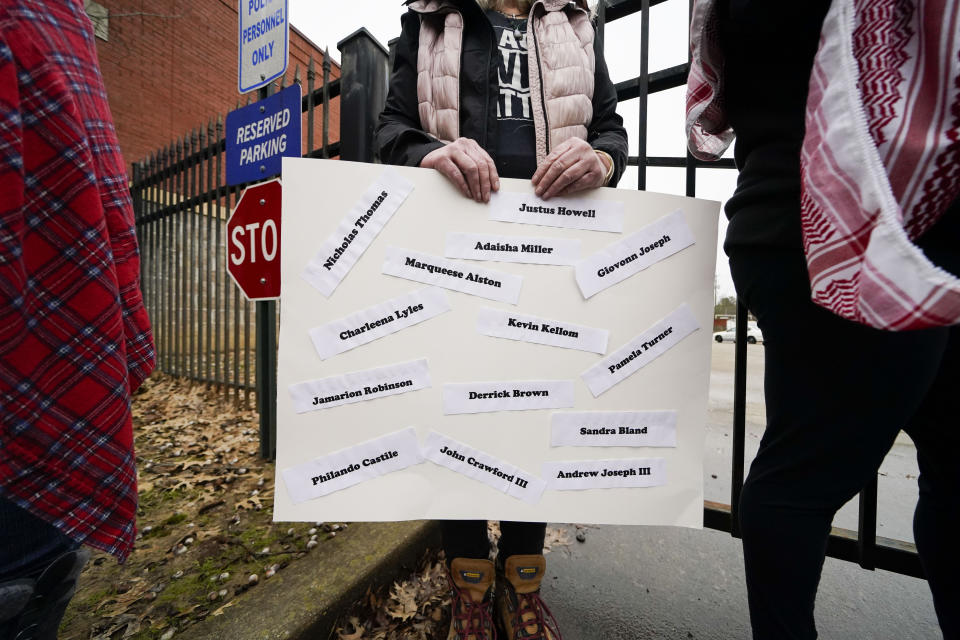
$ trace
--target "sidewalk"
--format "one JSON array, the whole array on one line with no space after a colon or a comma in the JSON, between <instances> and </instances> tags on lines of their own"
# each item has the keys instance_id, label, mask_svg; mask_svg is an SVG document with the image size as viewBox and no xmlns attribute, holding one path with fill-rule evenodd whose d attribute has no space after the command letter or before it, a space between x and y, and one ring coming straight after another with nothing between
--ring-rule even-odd
<instances>
[{"instance_id":1,"label":"sidewalk","mask_svg":"<svg viewBox=\"0 0 960 640\"><path fill-rule=\"evenodd\" d=\"M586 529L586 542L550 554L543 595L556 617L565 638L577 640L600 638L607 640L749 640L749 620L740 541L723 532L662 527L606 526ZM937 640L941 638L927 582L883 571L869 572L852 563L827 558L816 605L819 636L826 640Z\"/></svg>"}]
</instances>

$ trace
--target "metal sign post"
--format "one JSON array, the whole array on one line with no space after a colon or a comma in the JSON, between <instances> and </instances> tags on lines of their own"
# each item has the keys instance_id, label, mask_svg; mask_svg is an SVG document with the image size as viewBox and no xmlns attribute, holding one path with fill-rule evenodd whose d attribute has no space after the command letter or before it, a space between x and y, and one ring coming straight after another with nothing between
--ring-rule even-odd
<instances>
[{"instance_id":1,"label":"metal sign post","mask_svg":"<svg viewBox=\"0 0 960 640\"><path fill-rule=\"evenodd\" d=\"M260 454L263 459L275 458L276 438L276 301L281 292L280 271L280 227L281 185L278 179L247 188L227 221L227 268L231 276L247 298L256 301L256 363L257 401L260 418Z\"/></svg>"}]
</instances>

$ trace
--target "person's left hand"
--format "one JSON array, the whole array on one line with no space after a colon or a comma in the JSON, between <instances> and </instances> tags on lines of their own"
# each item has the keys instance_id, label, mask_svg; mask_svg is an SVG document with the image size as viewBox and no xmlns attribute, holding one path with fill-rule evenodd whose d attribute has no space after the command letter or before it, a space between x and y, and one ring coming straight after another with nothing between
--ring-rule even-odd
<instances>
[{"instance_id":1,"label":"person's left hand","mask_svg":"<svg viewBox=\"0 0 960 640\"><path fill-rule=\"evenodd\" d=\"M608 169L593 148L582 138L569 138L554 149L538 167L531 180L537 196L544 199L559 195L567 195L588 189L602 186Z\"/></svg>"}]
</instances>

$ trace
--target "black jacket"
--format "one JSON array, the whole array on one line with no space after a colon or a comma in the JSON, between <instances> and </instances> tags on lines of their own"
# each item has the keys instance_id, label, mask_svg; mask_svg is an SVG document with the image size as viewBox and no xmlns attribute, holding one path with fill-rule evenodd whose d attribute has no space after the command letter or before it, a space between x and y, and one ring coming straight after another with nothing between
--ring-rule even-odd
<instances>
[{"instance_id":1,"label":"black jacket","mask_svg":"<svg viewBox=\"0 0 960 640\"><path fill-rule=\"evenodd\" d=\"M401 17L402 32L397 44L388 97L375 134L380 159L385 163L418 167L423 157L444 144L422 130L419 116L416 86L420 15L411 10ZM460 135L476 140L496 162L496 142L499 52L491 24L474 0L458 0L464 24L460 79ZM597 35L594 44L596 65L593 101L593 118L588 127L588 141L594 149L605 151L613 158L615 167L610 186L615 186L627 163L627 136L620 117L616 112L617 98L604 61L602 43Z\"/></svg>"}]
</instances>

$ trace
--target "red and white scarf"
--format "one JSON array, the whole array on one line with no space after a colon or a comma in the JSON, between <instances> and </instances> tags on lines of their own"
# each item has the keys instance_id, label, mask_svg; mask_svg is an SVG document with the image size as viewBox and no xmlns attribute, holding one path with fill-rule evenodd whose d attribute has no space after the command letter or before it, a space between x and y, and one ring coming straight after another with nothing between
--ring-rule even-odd
<instances>
[{"instance_id":1,"label":"red and white scarf","mask_svg":"<svg viewBox=\"0 0 960 640\"><path fill-rule=\"evenodd\" d=\"M960 323L960 280L931 263L914 242L940 218L960 193L960 2L956 0L834 0L826 17L810 80L806 117L806 133L801 153L801 219L813 301L842 317L886 330L912 330ZM735 136L723 112L722 57L718 39L715 0L695 0L691 22L691 66L688 83L686 127L690 152L701 160L717 160Z\"/></svg>"}]
</instances>

